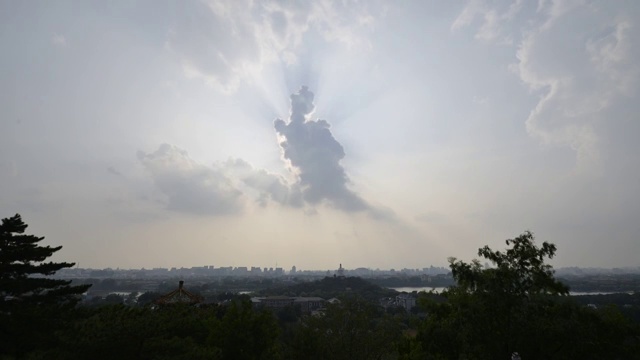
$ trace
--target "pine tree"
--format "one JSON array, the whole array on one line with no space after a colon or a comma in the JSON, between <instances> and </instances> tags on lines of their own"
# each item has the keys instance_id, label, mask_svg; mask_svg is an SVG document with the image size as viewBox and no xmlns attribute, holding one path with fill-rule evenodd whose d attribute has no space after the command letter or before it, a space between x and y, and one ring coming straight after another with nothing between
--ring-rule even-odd
<instances>
[{"instance_id":1,"label":"pine tree","mask_svg":"<svg viewBox=\"0 0 640 360\"><path fill-rule=\"evenodd\" d=\"M0 313L9 311L16 305L75 305L79 299L78 295L84 293L91 285L70 286L71 281L50 278L46 276L55 274L60 269L73 267L74 263L67 263L43 262L54 253L60 250L62 246L50 247L37 244L45 238L24 234L28 225L23 222L20 215L16 214L12 217L3 219L0 228Z\"/></svg>"},{"instance_id":2,"label":"pine tree","mask_svg":"<svg viewBox=\"0 0 640 360\"><path fill-rule=\"evenodd\" d=\"M79 295L85 292L92 285L71 286L71 281L49 278L60 269L72 267L73 263L59 262L45 262L51 255L60 250L61 246L54 247L38 245L45 238L24 234L27 226L22 220L20 214L3 219L0 225L0 358L7 356L18 359L33 351L41 351L55 347L55 338L51 335L68 322L72 311L79 300Z\"/></svg>"}]
</instances>

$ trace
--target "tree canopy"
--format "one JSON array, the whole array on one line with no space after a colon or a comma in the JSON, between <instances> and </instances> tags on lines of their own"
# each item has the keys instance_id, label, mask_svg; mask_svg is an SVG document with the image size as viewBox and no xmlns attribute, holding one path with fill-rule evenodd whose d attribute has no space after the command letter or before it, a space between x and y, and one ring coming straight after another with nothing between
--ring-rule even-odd
<instances>
[{"instance_id":1,"label":"tree canopy","mask_svg":"<svg viewBox=\"0 0 640 360\"><path fill-rule=\"evenodd\" d=\"M84 293L91 285L71 286L71 281L49 278L44 276L55 274L60 269L72 267L74 263L44 261L63 247L61 246L54 247L38 245L45 238L24 234L28 225L23 222L20 215L16 214L12 217L3 219L0 228L0 311L8 311L15 302L37 304L56 304L75 303L78 299L78 295Z\"/></svg>"},{"instance_id":2,"label":"tree canopy","mask_svg":"<svg viewBox=\"0 0 640 360\"><path fill-rule=\"evenodd\" d=\"M544 241L540 247L536 246L532 232L527 231L516 238L505 240L506 245L511 247L504 252L494 251L486 245L478 250L478 255L490 261L493 265L487 268L483 267L477 259L468 264L451 257L449 261L453 276L456 281L458 290L473 293L488 293L502 297L528 297L543 294L568 295L569 288L555 278L552 266L545 263L546 258L551 259L555 254L557 246Z\"/></svg>"},{"instance_id":3,"label":"tree canopy","mask_svg":"<svg viewBox=\"0 0 640 360\"><path fill-rule=\"evenodd\" d=\"M52 279L46 276L73 264L44 261L61 248L38 245L43 238L24 234L27 225L17 216L2 221L0 232L0 359L234 359L509 359L516 350L523 359L637 359L640 352L640 329L613 306L594 308L578 304L568 296L568 288L555 278L553 269L546 261L555 255L556 247L549 243L536 244L532 233L528 232L506 242L507 250L495 251L485 245L477 254L491 264L483 266L479 260L466 262L451 258L450 266L456 284L443 293L424 295L418 309L421 313L384 311L379 301L384 291L357 278L330 278L281 290L294 292L321 291L326 295L340 295L340 300L308 315L295 306L276 310L255 307L247 295L230 295L217 304L147 306L143 300L124 302L122 296L110 295L103 301L73 307L79 296L89 286L73 286L67 281Z\"/></svg>"},{"instance_id":4,"label":"tree canopy","mask_svg":"<svg viewBox=\"0 0 640 360\"><path fill-rule=\"evenodd\" d=\"M445 302L425 301L428 316L417 337L426 358L508 359L513 352L519 352L523 359L614 358L626 358L630 333L627 319L604 312L599 313L578 305L568 297L569 289L554 277L553 268L545 261L555 256L556 246L545 241L541 246L536 245L533 234L528 231L513 239L506 240L507 251L494 251L486 246L478 250L478 255L491 262L491 266L483 267L478 259L468 263L452 258L448 259L456 284L443 293Z\"/></svg>"},{"instance_id":5,"label":"tree canopy","mask_svg":"<svg viewBox=\"0 0 640 360\"><path fill-rule=\"evenodd\" d=\"M23 222L20 215L16 213L13 217L2 219L0 226L0 348L18 358L21 351L26 351L35 344L43 344L47 342L47 331L61 325L63 320L63 310L73 308L79 300L79 295L85 292L91 285L72 286L70 281L47 277L61 269L72 267L73 263L44 261L63 247L43 246L39 244L44 238L25 234L28 225Z\"/></svg>"}]
</instances>

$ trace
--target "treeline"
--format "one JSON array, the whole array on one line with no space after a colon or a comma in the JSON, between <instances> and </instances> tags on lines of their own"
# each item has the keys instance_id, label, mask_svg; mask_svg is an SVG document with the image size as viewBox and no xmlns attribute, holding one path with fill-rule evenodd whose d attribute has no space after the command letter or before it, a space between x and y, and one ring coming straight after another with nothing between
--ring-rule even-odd
<instances>
[{"instance_id":1,"label":"treeline","mask_svg":"<svg viewBox=\"0 0 640 360\"><path fill-rule=\"evenodd\" d=\"M640 323L640 292L632 294L624 293L590 295L585 295L571 296L577 304L589 307L601 308L614 307L622 313L626 317L636 323Z\"/></svg>"},{"instance_id":2,"label":"treeline","mask_svg":"<svg viewBox=\"0 0 640 360\"><path fill-rule=\"evenodd\" d=\"M256 295L263 296L276 296L280 295L291 296L314 297L320 297L324 299L328 299L352 295L356 295L372 303L377 303L379 299L386 297L392 297L398 295L397 291L379 286L361 278L357 277L339 277L326 277L320 280L311 282L306 282L285 286L264 289L256 293Z\"/></svg>"},{"instance_id":3,"label":"treeline","mask_svg":"<svg viewBox=\"0 0 640 360\"><path fill-rule=\"evenodd\" d=\"M368 359L397 357L397 344L403 336L397 321L386 315L376 306L363 300L347 299L339 306L329 305L323 316L303 316L297 308L289 307L276 312L270 310L254 308L248 298L240 297L224 305L193 306L185 305L174 305L157 308L118 305L95 308L78 308L56 318L62 323L49 322L47 328L33 324L31 329L24 329L24 339L14 338L13 344L4 344L5 358L46 359L270 359Z\"/></svg>"},{"instance_id":4,"label":"treeline","mask_svg":"<svg viewBox=\"0 0 640 360\"><path fill-rule=\"evenodd\" d=\"M564 276L560 280L570 286L571 290L577 292L599 292L608 293L631 292L633 291L640 292L640 274L609 274L607 275L602 274L598 275Z\"/></svg>"},{"instance_id":5,"label":"treeline","mask_svg":"<svg viewBox=\"0 0 640 360\"><path fill-rule=\"evenodd\" d=\"M640 326L615 306L587 306L568 296L568 288L554 277L552 268L544 262L555 255L555 245L544 242L539 248L530 232L506 241L506 251L495 251L485 246L477 254L494 265L487 269L477 260L468 263L451 258L450 267L456 284L441 294L421 293L416 309L409 314L398 307L385 310L376 302L382 288L356 278L333 278L278 291L288 291L296 295L319 289L340 299L319 312L303 313L299 307L291 306L274 311L254 306L248 296L232 296L219 303L199 306L181 305L157 305L149 301L145 307L138 301L125 305L78 306L79 296L87 290L88 285L73 285L68 281L32 275L49 275L74 264L43 261L61 248L38 245L43 238L24 234L27 225L17 216L2 220L0 227L0 359L356 359L469 359L488 360L518 358L526 359L640 359Z\"/></svg>"},{"instance_id":6,"label":"treeline","mask_svg":"<svg viewBox=\"0 0 640 360\"><path fill-rule=\"evenodd\" d=\"M454 280L450 274L437 274L439 275L421 276L401 276L377 278L373 278L368 280L375 284L386 287L428 287L432 288L447 287L451 286L455 284Z\"/></svg>"},{"instance_id":7,"label":"treeline","mask_svg":"<svg viewBox=\"0 0 640 360\"><path fill-rule=\"evenodd\" d=\"M145 306L108 305L97 307L78 307L64 310L60 308L17 314L11 324L14 328L9 339L2 338L3 359L293 359L510 359L511 353L517 351L525 359L639 359L639 327L612 307L593 309L574 302L569 297L543 296L520 303L497 299L498 294L480 296L458 290L440 295L421 294L417 313L387 310L352 293L340 295L341 303L327 305L324 311L314 315L302 313L299 307L291 306L277 310L255 308L247 296L237 296L221 305L217 304L198 306L183 305Z\"/></svg>"}]
</instances>

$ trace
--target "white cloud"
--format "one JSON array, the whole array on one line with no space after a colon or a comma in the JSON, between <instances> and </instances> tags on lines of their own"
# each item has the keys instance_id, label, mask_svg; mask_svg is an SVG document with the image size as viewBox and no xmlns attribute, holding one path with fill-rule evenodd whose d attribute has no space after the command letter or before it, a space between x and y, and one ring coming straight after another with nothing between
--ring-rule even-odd
<instances>
[{"instance_id":1,"label":"white cloud","mask_svg":"<svg viewBox=\"0 0 640 360\"><path fill-rule=\"evenodd\" d=\"M523 6L523 0L518 0L514 2L508 3L501 2L500 4L493 6L482 0L470 0L461 13L454 21L451 26L451 30L455 31L472 25L476 18L480 18L481 25L476 29L475 38L481 40L489 42L496 42L506 44L510 44L514 41L511 36L505 29L507 23L512 22Z\"/></svg>"},{"instance_id":2,"label":"white cloud","mask_svg":"<svg viewBox=\"0 0 640 360\"><path fill-rule=\"evenodd\" d=\"M636 91L639 71L637 63L633 59L639 45L637 33L633 31L636 20L623 9L608 5L579 1L539 1L537 10L520 14L523 2L517 1L508 6L502 3L493 4L483 1L470 1L452 25L452 31L472 25L477 17L483 19L475 29L475 37L480 40L496 41L519 38L516 52L517 62L510 67L540 99L524 123L529 134L544 144L569 147L575 151L578 165L597 164L600 158L602 137L599 130L601 123L613 121L606 114L621 98L633 95ZM520 22L510 24L518 26L507 33L507 25L500 25L505 20L514 20L517 16Z\"/></svg>"},{"instance_id":3,"label":"white cloud","mask_svg":"<svg viewBox=\"0 0 640 360\"><path fill-rule=\"evenodd\" d=\"M270 173L263 169L256 169L249 163L241 159L230 159L222 165L233 177L238 179L245 185L253 189L258 191L258 203L262 206L267 206L270 200L280 204L296 207L301 207L303 204L301 193L299 187L289 185L283 177Z\"/></svg>"},{"instance_id":4,"label":"white cloud","mask_svg":"<svg viewBox=\"0 0 640 360\"><path fill-rule=\"evenodd\" d=\"M313 205L327 201L334 206L342 210L354 212L368 210L372 210L369 204L356 193L349 188L350 181L346 171L340 162L345 156L344 148L334 137L330 130L330 124L324 120L311 120L310 117L315 107L313 103L314 94L304 86L298 93L291 95L291 115L288 122L278 119L274 123L276 131L281 139L280 143L284 159L290 164L290 170L296 174L298 184L302 190L302 195L305 201Z\"/></svg>"},{"instance_id":5,"label":"white cloud","mask_svg":"<svg viewBox=\"0 0 640 360\"><path fill-rule=\"evenodd\" d=\"M187 152L172 145L163 144L154 152L149 154L139 151L138 157L144 166L151 174L157 187L167 197L167 208L174 211L202 215L226 215L241 212L243 205L243 197L241 191L236 188L230 178L220 169L205 166L196 162L188 156Z\"/></svg>"},{"instance_id":6,"label":"white cloud","mask_svg":"<svg viewBox=\"0 0 640 360\"><path fill-rule=\"evenodd\" d=\"M296 54L305 41L305 36L312 31L316 31L326 41L343 43L350 48L366 48L370 45L366 37L373 29L374 18L368 10L368 6L355 2L324 1L283 3L276 1L255 2L251 1L230 1L217 0L205 2L196 2L185 4L181 7L182 12L177 15L167 40L167 48L177 54L182 64L187 77L202 79L211 85L218 86L226 92L234 92L242 80L249 79L261 71L266 64L281 60L288 64L295 63L298 58Z\"/></svg>"},{"instance_id":7,"label":"white cloud","mask_svg":"<svg viewBox=\"0 0 640 360\"><path fill-rule=\"evenodd\" d=\"M521 44L517 54L518 62L515 68L521 79L534 90L541 90L543 95L526 122L528 132L545 143L568 146L575 150L579 165L597 162L600 156L599 144L602 138L597 130L599 123L616 120L607 118L605 110L615 105L619 97L632 95L637 85L638 67L631 60L630 47L637 47L637 38L632 40L631 31L632 25L628 22L589 7L566 7L548 11L554 21L546 21L543 26L531 31Z\"/></svg>"},{"instance_id":8,"label":"white cloud","mask_svg":"<svg viewBox=\"0 0 640 360\"><path fill-rule=\"evenodd\" d=\"M592 64L613 87L615 92L629 96L633 95L637 81L640 68L631 62L635 60L631 52L638 49L632 49L635 44L632 44L633 38L634 27L629 21L621 20L613 25L608 34L600 38L590 39L587 41L586 48Z\"/></svg>"}]
</instances>

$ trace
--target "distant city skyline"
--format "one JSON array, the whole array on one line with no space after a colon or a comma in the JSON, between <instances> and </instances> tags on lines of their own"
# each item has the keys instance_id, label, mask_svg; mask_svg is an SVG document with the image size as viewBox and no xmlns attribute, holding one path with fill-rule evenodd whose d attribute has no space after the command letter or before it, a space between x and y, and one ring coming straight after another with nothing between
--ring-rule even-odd
<instances>
[{"instance_id":1,"label":"distant city skyline","mask_svg":"<svg viewBox=\"0 0 640 360\"><path fill-rule=\"evenodd\" d=\"M204 265L278 264L284 268L329 269L341 262L351 267L420 268L427 264L446 267L448 256L471 260L482 245L504 250L504 240L532 230L539 242L554 242L559 250L551 265L613 268L640 266L640 142L636 139L640 131L640 3L616 1L375 1L161 1L110 2L90 1L0 1L0 215L2 219L20 212L31 234L45 237L45 244L64 246L53 258L93 268L143 268Z\"/></svg>"},{"instance_id":2,"label":"distant city skyline","mask_svg":"<svg viewBox=\"0 0 640 360\"><path fill-rule=\"evenodd\" d=\"M411 268L385 269L362 267L352 268L318 269L299 269L294 265L290 270L282 267L235 266L217 266L209 265L209 266L141 268L101 268L101 269L74 267L62 270L57 276L90 272L92 275L86 277L95 277L97 273L104 274L97 277L109 277L116 273L137 273L142 271L148 274L156 273L163 276L174 274L179 275L190 274L196 276L204 276L209 275L218 276L239 275L243 276L262 275L278 276L313 275L322 276L343 274L349 276L373 276L406 275L430 275L447 274L452 271L447 267L432 265L420 268ZM561 267L554 269L557 275L613 274L640 274L640 266L636 267L602 268L584 267Z\"/></svg>"}]
</instances>

